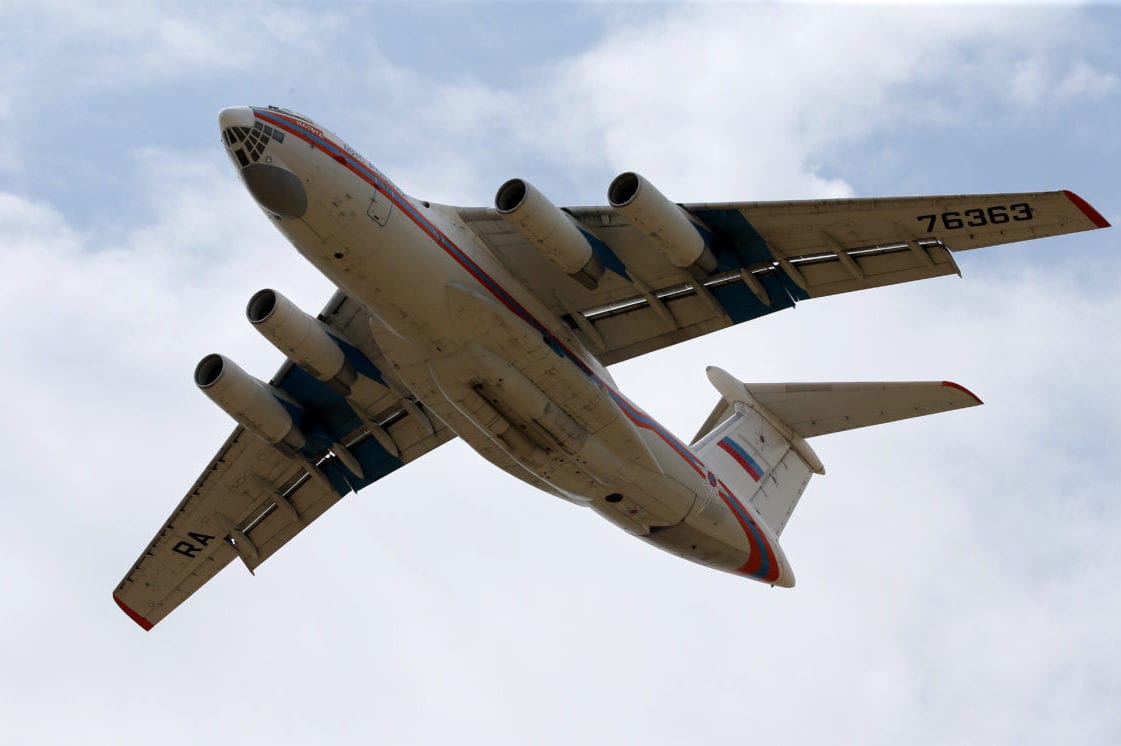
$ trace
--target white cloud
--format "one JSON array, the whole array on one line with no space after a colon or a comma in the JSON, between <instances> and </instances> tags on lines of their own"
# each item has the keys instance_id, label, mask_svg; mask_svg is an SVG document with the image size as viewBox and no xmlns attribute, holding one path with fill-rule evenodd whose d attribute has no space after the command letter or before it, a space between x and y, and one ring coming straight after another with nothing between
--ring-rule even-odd
<instances>
[{"instance_id":1,"label":"white cloud","mask_svg":"<svg viewBox=\"0 0 1121 746\"><path fill-rule=\"evenodd\" d=\"M207 3L193 8L126 0L86 7L63 1L50 0L26 4L19 17L27 28L36 30L20 41L34 45L50 62L72 72L87 93L110 88L122 88L177 77L191 78L220 69L233 74L253 74L252 63L258 60L278 40L286 45L314 39L314 32L330 25L331 14L308 13L298 8L273 7L264 15L264 5L255 3ZM61 50L69 49L71 53L63 56Z\"/></svg>"},{"instance_id":2,"label":"white cloud","mask_svg":"<svg viewBox=\"0 0 1121 746\"><path fill-rule=\"evenodd\" d=\"M149 122L156 116L181 115L182 91L205 82L218 90L275 89L283 78L318 81L314 69L300 75L303 60L317 60L331 52L318 41L339 33L340 19L335 13L284 5L244 2L190 5L130 0L85 4L61 0L17 1L0 6L0 123L6 124L4 141L0 143L0 168L24 176L41 166L43 148L97 147L102 143L74 140L58 142L49 137L61 130L43 125L62 120L79 132L104 126L125 98L137 97L132 115ZM98 130L98 137L119 138L123 131L119 126ZM68 112L81 114L70 120L60 119Z\"/></svg>"},{"instance_id":3,"label":"white cloud","mask_svg":"<svg viewBox=\"0 0 1121 746\"><path fill-rule=\"evenodd\" d=\"M523 70L497 84L453 75L408 106L422 116L423 129L403 135L428 157L399 171L407 186L441 202L485 202L509 172L530 177L543 165L556 164L554 183L544 186L559 201L600 201L609 179L621 170L641 170L674 199L710 201L851 196L853 186L825 166L831 154L859 142L939 124L967 132L996 117L1019 119L1042 106L1067 110L1112 91L1116 77L1070 51L1080 21L1074 10L970 6L968 14L943 8L812 8L775 5L730 6L711 5L671 6L640 25L617 21L616 31L586 52L547 68ZM430 89L410 79L409 91Z\"/></svg>"},{"instance_id":4,"label":"white cloud","mask_svg":"<svg viewBox=\"0 0 1121 746\"><path fill-rule=\"evenodd\" d=\"M0 386L21 395L6 397L0 405L5 422L39 424L4 432L4 452L24 466L18 478L32 484L49 472L56 491L39 498L63 512L67 499L79 499L83 505L112 505L114 493L144 489L140 483L111 487L112 464L149 463L161 449L153 438L160 434L179 445L179 427L167 433L166 422L188 418L205 401L191 391L190 374L197 359L216 348L237 357L266 379L279 359L240 317L243 304L258 287L274 283L315 311L327 300L330 286L289 249L247 197L229 168L225 174L188 154L150 150L136 156L138 204L131 206L150 218L111 237L76 231L54 207L9 194L0 194L0 239L6 271L0 281L0 332L10 359L19 363L0 370ZM88 459L80 468L58 469L72 460L75 447ZM165 410L170 420L155 415ZM218 445L207 443L201 453Z\"/></svg>"},{"instance_id":5,"label":"white cloud","mask_svg":"<svg viewBox=\"0 0 1121 746\"><path fill-rule=\"evenodd\" d=\"M520 70L518 79L534 80L518 90L454 77L416 106L427 117L423 148L434 153L433 162L511 163L516 172L541 161L557 164L566 182L556 186L600 195L610 177L621 170L639 169L677 200L700 194L711 200L850 196L852 186L821 168L822 155L855 140L915 123L969 122L1009 89L1020 101L1065 89L1073 94L1108 80L1108 75L1080 61L1060 84L1040 71L1054 62L1038 52L1052 44L1048 31L1062 11L1009 13L1000 7L972 7L968 15L937 8L911 9L698 5L670 7L647 23L617 23L618 30L590 50L548 69ZM453 188L433 196L441 202L488 194L497 184L468 185L480 166L453 167ZM473 151L469 157L455 155L465 147Z\"/></svg>"},{"instance_id":6,"label":"white cloud","mask_svg":"<svg viewBox=\"0 0 1121 746\"><path fill-rule=\"evenodd\" d=\"M1043 106L1066 105L1086 100L1102 99L1117 89L1119 82L1117 75L1097 69L1082 59L1072 64L1051 58L1030 57L1014 63L1007 93L1014 104L1030 109L1037 109Z\"/></svg>"},{"instance_id":7,"label":"white cloud","mask_svg":"<svg viewBox=\"0 0 1121 746\"><path fill-rule=\"evenodd\" d=\"M1067 73L1060 77L1054 87L1056 97L1060 99L1099 99L1116 92L1119 86L1119 77L1114 73L1096 69L1084 61L1077 61Z\"/></svg>"}]
</instances>

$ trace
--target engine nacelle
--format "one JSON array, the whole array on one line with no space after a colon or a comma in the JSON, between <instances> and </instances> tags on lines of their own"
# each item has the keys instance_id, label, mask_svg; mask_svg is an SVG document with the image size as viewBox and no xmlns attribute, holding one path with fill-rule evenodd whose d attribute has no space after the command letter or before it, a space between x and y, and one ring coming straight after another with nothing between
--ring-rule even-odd
<instances>
[{"instance_id":1,"label":"engine nacelle","mask_svg":"<svg viewBox=\"0 0 1121 746\"><path fill-rule=\"evenodd\" d=\"M305 445L307 439L295 424L289 412L277 399L269 385L250 375L229 359L219 354L210 354L203 358L196 367L194 375L195 383L206 395L240 424L272 445L285 446L297 451Z\"/></svg>"},{"instance_id":2,"label":"engine nacelle","mask_svg":"<svg viewBox=\"0 0 1121 746\"><path fill-rule=\"evenodd\" d=\"M563 271L589 288L595 288L604 272L604 267L586 238L571 218L558 208L534 187L523 179L511 179L503 184L496 193L495 204L498 212L511 226L541 250L542 254Z\"/></svg>"},{"instance_id":3,"label":"engine nacelle","mask_svg":"<svg viewBox=\"0 0 1121 746\"><path fill-rule=\"evenodd\" d=\"M614 179L607 190L610 205L624 215L633 226L651 240L671 263L681 268L696 269L708 275L716 270L717 262L701 234L685 210L669 200L642 176L633 172L625 172Z\"/></svg>"},{"instance_id":4,"label":"engine nacelle","mask_svg":"<svg viewBox=\"0 0 1121 746\"><path fill-rule=\"evenodd\" d=\"M324 329L317 320L299 308L281 293L271 289L264 289L254 294L247 305L246 314L250 322L275 346L290 359L318 380L331 384L344 395L349 394L357 378L356 372L346 359L344 351Z\"/></svg>"}]
</instances>

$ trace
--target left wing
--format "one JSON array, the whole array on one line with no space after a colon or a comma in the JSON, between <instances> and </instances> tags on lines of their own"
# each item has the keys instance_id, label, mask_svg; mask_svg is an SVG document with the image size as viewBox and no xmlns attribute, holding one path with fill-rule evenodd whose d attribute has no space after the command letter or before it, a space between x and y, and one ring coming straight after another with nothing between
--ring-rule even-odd
<instances>
[{"instance_id":1,"label":"left wing","mask_svg":"<svg viewBox=\"0 0 1121 746\"><path fill-rule=\"evenodd\" d=\"M389 453L363 424L341 396L293 364L286 361L271 383L304 405L304 429L318 443L316 455L304 461L290 457L242 427L237 427L115 590L113 597L122 610L146 630L151 628L235 558L240 558L251 572L349 492L358 490L455 437L451 430L436 418L429 418L414 404L403 400L389 388L367 409L392 440L397 454ZM368 330L368 317L358 304L337 293L319 319L354 346L378 369L386 368ZM334 442L344 444L348 456L357 461L360 477L331 449Z\"/></svg>"},{"instance_id":2,"label":"left wing","mask_svg":"<svg viewBox=\"0 0 1121 746\"><path fill-rule=\"evenodd\" d=\"M699 232L705 235L719 266L706 277L678 268L661 255L649 238L612 207L564 208L583 233L589 237L608 270L591 290L563 273L493 209L459 207L458 214L491 252L555 313L566 320L604 364L611 364L789 307L800 300L950 274L960 274L952 252L1105 227L1109 224L1086 202L1070 191L1055 192L867 199L680 205Z\"/></svg>"}]
</instances>

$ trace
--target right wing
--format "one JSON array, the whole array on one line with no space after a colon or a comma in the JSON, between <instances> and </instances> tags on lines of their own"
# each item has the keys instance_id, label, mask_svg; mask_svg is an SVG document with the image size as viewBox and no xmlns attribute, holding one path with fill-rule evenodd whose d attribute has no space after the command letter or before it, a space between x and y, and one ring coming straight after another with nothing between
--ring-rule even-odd
<instances>
[{"instance_id":1,"label":"right wing","mask_svg":"<svg viewBox=\"0 0 1121 746\"><path fill-rule=\"evenodd\" d=\"M238 426L115 590L114 599L126 614L146 630L151 628L236 557L252 571L350 491L358 490L455 437L448 427L390 389L369 408L373 419L390 435L400 455L390 454L364 427L342 397L292 363L286 361L272 383L301 402L324 443L341 442L360 464L363 475L360 479L326 448L313 461L317 468L311 469ZM359 305L338 292L320 318L383 372L386 367L368 329L368 317Z\"/></svg>"},{"instance_id":2,"label":"right wing","mask_svg":"<svg viewBox=\"0 0 1121 746\"><path fill-rule=\"evenodd\" d=\"M719 269L702 280L670 264L641 232L610 206L564 208L598 249L607 271L595 289L585 288L563 273L492 208L454 208L483 244L558 316L565 319L604 365L617 362L787 308L804 299L959 273L952 252L1109 226L1088 203L1070 191L1027 193L680 205L700 229L711 234L711 244Z\"/></svg>"}]
</instances>

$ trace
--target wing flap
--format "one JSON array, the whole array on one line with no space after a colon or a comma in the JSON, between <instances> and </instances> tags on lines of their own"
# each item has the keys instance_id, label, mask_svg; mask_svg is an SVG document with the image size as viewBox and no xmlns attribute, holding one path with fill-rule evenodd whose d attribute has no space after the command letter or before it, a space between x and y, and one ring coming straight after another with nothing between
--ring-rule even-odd
<instances>
[{"instance_id":1,"label":"wing flap","mask_svg":"<svg viewBox=\"0 0 1121 746\"><path fill-rule=\"evenodd\" d=\"M920 246L920 254L905 245L898 245L887 249L877 248L845 253L847 264L836 253L820 255L803 261L795 265L802 276L810 296L818 297L959 273L957 266L949 251L939 246Z\"/></svg>"},{"instance_id":2,"label":"wing flap","mask_svg":"<svg viewBox=\"0 0 1121 746\"><path fill-rule=\"evenodd\" d=\"M606 309L585 314L592 322L605 345L605 351L599 355L602 362L609 363L635 356L678 341L683 341L732 325L731 319L722 312L718 313L691 288L678 284L662 290L671 292L678 291L682 293L653 302L640 295L629 296L618 310Z\"/></svg>"}]
</instances>

